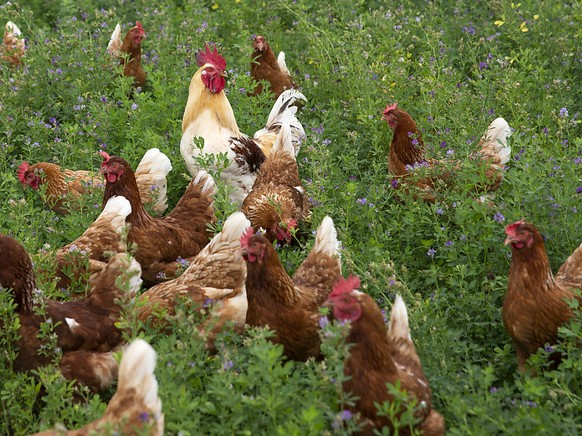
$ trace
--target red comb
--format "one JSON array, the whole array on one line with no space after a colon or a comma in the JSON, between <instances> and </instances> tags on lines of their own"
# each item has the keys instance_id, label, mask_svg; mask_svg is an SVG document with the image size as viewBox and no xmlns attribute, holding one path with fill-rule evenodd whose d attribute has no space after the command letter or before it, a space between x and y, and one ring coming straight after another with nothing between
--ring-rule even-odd
<instances>
[{"instance_id":1,"label":"red comb","mask_svg":"<svg viewBox=\"0 0 582 436\"><path fill-rule=\"evenodd\" d=\"M243 233L240 239L240 243L241 247L245 248L248 247L248 243L251 237L254 236L254 231L253 227L249 226Z\"/></svg>"},{"instance_id":2,"label":"red comb","mask_svg":"<svg viewBox=\"0 0 582 436\"><path fill-rule=\"evenodd\" d=\"M386 115L391 111L397 108L397 102L395 102L391 105L387 105L386 109L383 112L384 115Z\"/></svg>"},{"instance_id":3,"label":"red comb","mask_svg":"<svg viewBox=\"0 0 582 436\"><path fill-rule=\"evenodd\" d=\"M144 30L141 23L138 21L136 21L136 26L138 29L139 30L143 32L144 32Z\"/></svg>"},{"instance_id":4,"label":"red comb","mask_svg":"<svg viewBox=\"0 0 582 436\"><path fill-rule=\"evenodd\" d=\"M196 56L197 65L202 66L207 63L212 64L216 70L224 71L226 67L226 62L224 58L218 53L216 46L214 46L214 51L211 50L208 44L205 45L205 51L199 51Z\"/></svg>"},{"instance_id":5,"label":"red comb","mask_svg":"<svg viewBox=\"0 0 582 436\"><path fill-rule=\"evenodd\" d=\"M287 227L288 229L292 229L296 228L298 224L297 225L297 220L293 219L290 219L287 223Z\"/></svg>"},{"instance_id":6,"label":"red comb","mask_svg":"<svg viewBox=\"0 0 582 436\"><path fill-rule=\"evenodd\" d=\"M352 275L345 279L341 278L334 286L332 291L329 296L329 298L337 297L338 296L349 293L354 290L359 289L361 284L360 279L356 276Z\"/></svg>"},{"instance_id":7,"label":"red comb","mask_svg":"<svg viewBox=\"0 0 582 436\"><path fill-rule=\"evenodd\" d=\"M505 232L509 237L510 233L513 234L514 234L517 228L521 225L525 223L525 220L523 219L520 220L507 226L506 225Z\"/></svg>"},{"instance_id":8,"label":"red comb","mask_svg":"<svg viewBox=\"0 0 582 436\"><path fill-rule=\"evenodd\" d=\"M26 171L30 168L30 164L28 162L24 161L19 167L17 171L17 175L20 182L23 183L24 183L25 179L25 175Z\"/></svg>"},{"instance_id":9,"label":"red comb","mask_svg":"<svg viewBox=\"0 0 582 436\"><path fill-rule=\"evenodd\" d=\"M109 161L108 160L110 159L110 155L106 152L101 150L100 152L99 150L99 154L104 157L104 163Z\"/></svg>"}]
</instances>

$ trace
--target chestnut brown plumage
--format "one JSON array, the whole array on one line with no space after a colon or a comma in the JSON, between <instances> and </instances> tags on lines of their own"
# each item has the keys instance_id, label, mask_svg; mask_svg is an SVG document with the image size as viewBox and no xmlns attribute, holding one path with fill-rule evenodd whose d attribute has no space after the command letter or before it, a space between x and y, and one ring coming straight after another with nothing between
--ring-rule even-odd
<instances>
[{"instance_id":1,"label":"chestnut brown plumage","mask_svg":"<svg viewBox=\"0 0 582 436\"><path fill-rule=\"evenodd\" d=\"M215 187L214 180L206 171L200 170L187 187L185 192L172 211L164 217L154 218L147 213L142 202L134 173L130 165L123 158L115 156L108 157L101 163L101 169L105 176L106 182L104 197L104 204L111 196L122 195L129 199L132 209L126 221L131 224L127 241L137 246L135 257L142 267L142 277L146 283L150 285L176 277L180 268L180 258L189 260L198 254L203 247L207 245L212 235L207 225L215 222L213 199Z\"/></svg>"},{"instance_id":2,"label":"chestnut brown plumage","mask_svg":"<svg viewBox=\"0 0 582 436\"><path fill-rule=\"evenodd\" d=\"M115 29L108 45L107 51L120 59L120 62L123 67L123 75L126 77L133 77L134 80L133 87L143 87L146 82L146 74L141 63L141 57L142 53L141 42L146 36L144 29L139 21L136 21L136 25L129 29L122 42L121 37L121 29L118 23Z\"/></svg>"},{"instance_id":3,"label":"chestnut brown plumage","mask_svg":"<svg viewBox=\"0 0 582 436\"><path fill-rule=\"evenodd\" d=\"M261 167L251 190L243 202L241 210L250 220L253 227L257 229L261 228L265 230L265 236L272 242L276 240L280 243L290 243L297 230L310 215L310 208L306 193L301 181L291 139L290 127L284 124L281 128L276 142L269 156Z\"/></svg>"},{"instance_id":4,"label":"chestnut brown plumage","mask_svg":"<svg viewBox=\"0 0 582 436\"><path fill-rule=\"evenodd\" d=\"M303 361L310 357L321 358L319 330L319 308L326 299L333 285L342 274L336 230L330 217L325 217L317 231L316 241L308 256L291 278L285 270L271 242L262 235L253 234L251 229L241 239L242 255L247 263L247 274L246 285L248 304L246 323L251 326L268 327L275 332L273 342L283 344L285 354L289 359Z\"/></svg>"},{"instance_id":5,"label":"chestnut brown plumage","mask_svg":"<svg viewBox=\"0 0 582 436\"><path fill-rule=\"evenodd\" d=\"M251 75L258 84L251 95L256 95L263 92L263 85L260 81L267 81L269 90L276 98L287 89L296 88L298 87L292 79L289 71L286 65L284 52L280 52L276 59L273 51L266 40L264 36L256 35L253 40L253 47L254 51L251 55Z\"/></svg>"},{"instance_id":6,"label":"chestnut brown plumage","mask_svg":"<svg viewBox=\"0 0 582 436\"><path fill-rule=\"evenodd\" d=\"M438 198L434 187L439 184L448 184L460 167L460 162L449 160L441 161L427 158L422 135L411 116L394 103L386 107L382 117L389 125L393 132L393 137L390 147L388 162L388 170L393 177L392 186L396 188L404 187L404 189L413 188L413 194L427 201L434 202ZM486 181L475 187L477 190L491 192L499 188L504 176L504 166L509 160L511 149L507 144L507 139L511 133L508 123L502 118L497 118L490 125L479 142L477 151L469 157L478 162L478 170L483 173ZM427 175L420 176L416 175L420 171L428 171Z\"/></svg>"},{"instance_id":7,"label":"chestnut brown plumage","mask_svg":"<svg viewBox=\"0 0 582 436\"><path fill-rule=\"evenodd\" d=\"M521 220L506 227L506 245L511 245L512 254L508 282L508 287L503 306L503 323L516 348L519 371L525 371L527 359L541 347L548 343L552 345L556 343L558 328L566 323L572 315L572 311L568 305L567 301L575 298L574 289L582 290L582 243L559 269L556 276L553 275L542 236L534 225ZM556 362L560 362L560 355L552 356ZM581 303L582 298L578 297Z\"/></svg>"},{"instance_id":8,"label":"chestnut brown plumage","mask_svg":"<svg viewBox=\"0 0 582 436\"><path fill-rule=\"evenodd\" d=\"M396 298L390 318L390 326L387 332L382 312L374 300L369 295L359 291L360 281L356 276L338 280L326 304L332 308L332 317L342 322L347 321L351 323L346 342L351 345L344 366L344 373L348 378L343 385L344 391L352 393L356 398L351 410L359 413L363 428L360 434L372 434L383 427L387 427L394 433L394 425L388 416L380 416L375 405L395 399L385 385L399 383L400 389L408 393L409 398L416 400L417 405L414 415L419 421L415 428L425 435L444 435L444 418L432 408L431 391L409 331L407 310L400 296ZM398 434L407 435L412 434L411 428L399 428Z\"/></svg>"},{"instance_id":9,"label":"chestnut brown plumage","mask_svg":"<svg viewBox=\"0 0 582 436\"><path fill-rule=\"evenodd\" d=\"M34 302L33 298L42 299L42 293L36 289L36 283L32 263L29 255L19 243L9 236L0 234L0 256L3 260L3 266L0 270L0 287L12 292L17 306L16 311L20 320L19 337L17 344L19 351L12 367L17 371L29 371L41 366L51 364L57 356L56 350L46 350L45 341L38 337L42 323L49 322L53 324L57 339L57 345L63 353L61 363L65 376L74 374L79 383L88 385L97 390L105 389L112 382L117 366L110 352L123 342L122 331L115 325L121 315L118 301L126 301L134 295L141 285L140 268L136 261L125 254L118 254L112 257L100 277L92 287L89 297L83 300L64 302L53 300L47 300L40 306ZM123 277L121 282L117 282L118 277ZM100 366L91 365L100 361ZM38 352L45 348L43 353Z\"/></svg>"},{"instance_id":10,"label":"chestnut brown plumage","mask_svg":"<svg viewBox=\"0 0 582 436\"><path fill-rule=\"evenodd\" d=\"M0 47L0 59L7 62L13 66L18 66L22 64L22 57L24 56L26 49L25 41L21 36L21 31L15 23L10 21L5 25L5 29L3 37L3 43Z\"/></svg>"}]
</instances>

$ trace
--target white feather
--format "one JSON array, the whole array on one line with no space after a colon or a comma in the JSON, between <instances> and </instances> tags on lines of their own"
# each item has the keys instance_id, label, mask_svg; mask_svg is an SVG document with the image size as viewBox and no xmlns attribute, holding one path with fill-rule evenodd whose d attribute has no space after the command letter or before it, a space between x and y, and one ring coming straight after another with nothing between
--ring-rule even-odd
<instances>
[{"instance_id":1,"label":"white feather","mask_svg":"<svg viewBox=\"0 0 582 436\"><path fill-rule=\"evenodd\" d=\"M334 223L331 217L325 216L317 229L316 240L312 251L325 253L330 256L340 256L340 243L337 238L337 232L335 228Z\"/></svg>"},{"instance_id":2,"label":"white feather","mask_svg":"<svg viewBox=\"0 0 582 436\"><path fill-rule=\"evenodd\" d=\"M121 28L119 22L115 28L112 34L109 42L107 48L107 52L114 55L118 56L121 49L122 44L121 33Z\"/></svg>"},{"instance_id":3,"label":"white feather","mask_svg":"<svg viewBox=\"0 0 582 436\"><path fill-rule=\"evenodd\" d=\"M10 21L8 21L5 28L6 28L7 31L12 33L15 37L21 36L21 32L17 25L14 23Z\"/></svg>"},{"instance_id":4,"label":"white feather","mask_svg":"<svg viewBox=\"0 0 582 436\"><path fill-rule=\"evenodd\" d=\"M290 76L290 72L287 67L286 64L285 57L285 53L282 51L280 51L278 56L277 61L278 64L280 69L288 75Z\"/></svg>"},{"instance_id":5,"label":"white feather","mask_svg":"<svg viewBox=\"0 0 582 436\"><path fill-rule=\"evenodd\" d=\"M400 295L397 295L391 312L390 319L390 324L389 329L390 335L394 338L402 338L411 341L411 337L409 327L407 311L406 307Z\"/></svg>"},{"instance_id":6,"label":"white feather","mask_svg":"<svg viewBox=\"0 0 582 436\"><path fill-rule=\"evenodd\" d=\"M480 142L487 144L489 143L494 145L496 155L500 158L500 163L504 164L509 161L511 153L511 147L507 145L507 140L511 135L511 131L510 127L505 119L501 117L499 117L492 122L488 127L486 131L483 135Z\"/></svg>"}]
</instances>

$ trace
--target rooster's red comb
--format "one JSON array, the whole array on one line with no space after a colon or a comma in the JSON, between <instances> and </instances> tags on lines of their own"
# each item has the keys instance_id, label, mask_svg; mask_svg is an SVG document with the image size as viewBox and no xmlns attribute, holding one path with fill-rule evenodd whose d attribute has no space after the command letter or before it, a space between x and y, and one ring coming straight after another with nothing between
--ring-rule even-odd
<instances>
[{"instance_id":1,"label":"rooster's red comb","mask_svg":"<svg viewBox=\"0 0 582 436\"><path fill-rule=\"evenodd\" d=\"M505 229L505 233L509 236L515 234L516 231L518 227L525 223L525 220L523 219L520 220L514 223L507 225Z\"/></svg>"},{"instance_id":2,"label":"rooster's red comb","mask_svg":"<svg viewBox=\"0 0 582 436\"><path fill-rule=\"evenodd\" d=\"M240 239L240 243L241 247L246 248L248 247L248 243L251 237L254 236L254 231L253 227L249 226L243 233Z\"/></svg>"},{"instance_id":3,"label":"rooster's red comb","mask_svg":"<svg viewBox=\"0 0 582 436\"><path fill-rule=\"evenodd\" d=\"M25 175L26 171L30 168L30 164L28 162L24 161L19 167L17 171L17 175L20 182L23 183L24 183L25 179Z\"/></svg>"},{"instance_id":4,"label":"rooster's red comb","mask_svg":"<svg viewBox=\"0 0 582 436\"><path fill-rule=\"evenodd\" d=\"M226 62L224 58L218 52L216 46L214 46L214 51L211 50L208 44L205 45L205 51L199 51L196 56L197 65L202 66L207 63L209 63L213 65L215 69L222 71L226 70Z\"/></svg>"},{"instance_id":5,"label":"rooster's red comb","mask_svg":"<svg viewBox=\"0 0 582 436\"><path fill-rule=\"evenodd\" d=\"M333 287L333 291L330 293L329 298L337 297L344 294L350 293L351 291L359 289L361 283L359 277L352 275L345 279L341 278Z\"/></svg>"},{"instance_id":6,"label":"rooster's red comb","mask_svg":"<svg viewBox=\"0 0 582 436\"><path fill-rule=\"evenodd\" d=\"M391 111L397 108L397 102L395 102L391 105L387 105L387 106L383 112L384 115L386 115Z\"/></svg>"},{"instance_id":7,"label":"rooster's red comb","mask_svg":"<svg viewBox=\"0 0 582 436\"><path fill-rule=\"evenodd\" d=\"M110 155L106 152L102 150L98 152L104 159L104 163L108 162L110 158Z\"/></svg>"}]
</instances>

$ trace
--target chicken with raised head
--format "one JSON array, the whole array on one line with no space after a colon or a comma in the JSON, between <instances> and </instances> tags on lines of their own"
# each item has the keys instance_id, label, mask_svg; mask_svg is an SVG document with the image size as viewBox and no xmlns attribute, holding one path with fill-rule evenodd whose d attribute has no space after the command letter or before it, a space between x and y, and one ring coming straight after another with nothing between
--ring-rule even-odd
<instances>
[{"instance_id":1,"label":"chicken with raised head","mask_svg":"<svg viewBox=\"0 0 582 436\"><path fill-rule=\"evenodd\" d=\"M227 321L232 321L239 326L244 327L247 307L246 286L246 264L240 253L240 239L243 233L251 224L242 212L235 212L225 221L221 232L216 235L210 242L192 261L178 278L157 285L144 292L140 298L144 305L138 304L139 320L157 325L163 325L167 323L167 316L171 316L175 313L174 306L182 299L190 301L198 308L213 306L217 309L218 318L213 327L213 331L219 330ZM200 328L204 329L206 325L202 324ZM156 314L164 315L157 318Z\"/></svg>"},{"instance_id":2,"label":"chicken with raised head","mask_svg":"<svg viewBox=\"0 0 582 436\"><path fill-rule=\"evenodd\" d=\"M247 264L247 272L246 287L248 303L246 323L254 327L267 327L274 331L273 343L283 344L285 355L292 360L304 361L311 357L320 358L319 309L326 300L334 284L341 275L341 267L339 247L336 230L331 217L325 217L317 230L316 241L310 252L291 278L285 270L271 242L261 234L253 234L252 227L241 237L241 245L243 256Z\"/></svg>"},{"instance_id":3,"label":"chicken with raised head","mask_svg":"<svg viewBox=\"0 0 582 436\"><path fill-rule=\"evenodd\" d=\"M426 201L433 202L438 198L438 194L434 187L441 182L448 184L460 167L460 163L450 160L441 161L427 158L422 136L411 116L395 104L387 106L383 113L383 118L393 131L393 137L389 152L388 165L389 172L393 176L392 185L397 188L402 187L406 188L413 187L413 193ZM498 189L504 177L504 168L510 157L511 147L507 145L507 138L511 135L510 127L504 119L499 117L491 123L479 142L477 151L469 157L477 162L476 169L482 173L484 180L475 187L478 191L492 192ZM427 170L428 174L416 175Z\"/></svg>"},{"instance_id":4,"label":"chicken with raised head","mask_svg":"<svg viewBox=\"0 0 582 436\"><path fill-rule=\"evenodd\" d=\"M63 354L60 363L64 377L73 377L80 383L88 386L97 391L107 388L111 383L117 371L117 366L111 352L123 343L123 333L116 325L121 313L120 303L126 302L134 296L141 286L141 270L139 264L127 254L117 254L110 259L103 272L93 285L89 297L82 300L66 302L46 299L36 287L36 281L31 258L22 246L12 237L0 234L0 255L3 260L3 266L0 270L0 288L12 291L20 324L18 332L20 337L16 344L19 351L12 368L17 371L30 371L41 366L50 364L58 358L57 350L47 350L47 345L44 340L38 337L42 323L50 322L57 337L57 346Z\"/></svg>"},{"instance_id":5,"label":"chicken with raised head","mask_svg":"<svg viewBox=\"0 0 582 436\"><path fill-rule=\"evenodd\" d=\"M512 254L507 289L502 312L504 325L516 349L519 370L523 372L526 368L526 362L529 357L546 344L554 345L558 338L558 328L568 322L573 313L567 301L577 298L582 304L582 243L564 262L555 276L552 272L543 237L533 224L521 220L507 226L505 230L506 236L505 245L511 245ZM554 352L552 358L557 364L561 357ZM578 294L573 293L577 288Z\"/></svg>"},{"instance_id":6,"label":"chicken with raised head","mask_svg":"<svg viewBox=\"0 0 582 436\"><path fill-rule=\"evenodd\" d=\"M253 39L253 52L251 56L251 75L258 84L251 95L256 95L263 92L263 86L262 81L268 81L268 90L277 98L283 92L288 89L297 88L297 86L293 80L286 64L284 51L280 51L276 59L273 51L266 40L264 36L257 35Z\"/></svg>"},{"instance_id":7,"label":"chicken with raised head","mask_svg":"<svg viewBox=\"0 0 582 436\"><path fill-rule=\"evenodd\" d=\"M120 434L125 435L136 434L154 436L162 436L164 429L164 416L162 412L162 404L158 394L158 384L154 372L156 364L156 354L153 348L145 341L141 339L136 339L125 350L119 366L119 373L116 393L112 397L102 417L78 430L67 430L58 425L52 430L48 430L35 434L35 436L43 436L107 434Z\"/></svg>"},{"instance_id":8,"label":"chicken with raised head","mask_svg":"<svg viewBox=\"0 0 582 436\"><path fill-rule=\"evenodd\" d=\"M57 288L68 288L74 281L78 284L88 283L91 285L96 279L106 266L111 255L126 252L127 246L122 240L122 232L126 224L126 219L132 210L130 202L122 196L114 196L108 200L102 212L92 224L74 241L57 250L56 257L56 275L58 279Z\"/></svg>"},{"instance_id":9,"label":"chicken with raised head","mask_svg":"<svg viewBox=\"0 0 582 436\"><path fill-rule=\"evenodd\" d=\"M22 185L37 190L43 185L46 185L46 203L51 209L60 214L68 214L71 209L75 209L75 204L71 201L83 195L90 189L104 189L104 181L101 175L92 171L64 169L58 165L46 162L42 162L31 165L27 162L23 162L19 167L17 175ZM145 153L136 170L136 178L143 201L147 204L152 213L158 216L163 214L167 207L167 182L166 177L172 168L171 162L167 156L156 148L152 148ZM102 155L107 156L106 152L101 152Z\"/></svg>"},{"instance_id":10,"label":"chicken with raised head","mask_svg":"<svg viewBox=\"0 0 582 436\"><path fill-rule=\"evenodd\" d=\"M200 167L198 158L211 155L227 154L228 166L221 170L221 178L233 187L234 191L231 195L232 200L240 206L245 197L251 189L260 167L268 155L275 141L282 124L287 121L291 128L293 145L297 154L299 150L301 138L306 134L296 115L297 107L292 105L298 100L306 100L302 93L289 89L278 98L269 115L265 128L256 132L253 138L241 133L239 129L230 103L224 91L226 71L226 60L216 51L206 46L205 50L198 53L197 58L198 70L191 79L188 98L184 112L182 123L182 136L180 144L180 150L190 174L194 176ZM204 141L201 149L194 143L198 137Z\"/></svg>"},{"instance_id":11,"label":"chicken with raised head","mask_svg":"<svg viewBox=\"0 0 582 436\"><path fill-rule=\"evenodd\" d=\"M419 421L414 430L418 430L424 435L444 435L444 418L432 408L432 397L430 388L410 334L407 310L401 297L397 296L391 312L389 329L387 331L382 312L371 296L359 291L360 281L358 277L352 276L347 279L340 279L334 286L327 303L331 308L331 317L342 322L350 322L350 327L346 342L351 345L348 356L344 364L344 373L348 377L343 386L344 391L355 395L355 403L351 408L353 412L358 412L364 426L360 434L372 434L383 427L388 427L394 434L394 425L388 416L379 416L376 404L394 400L386 385L399 383L401 389L408 393L410 399L416 402L415 418ZM412 434L413 428L399 428L398 434ZM402 406L400 413L405 410Z\"/></svg>"},{"instance_id":12,"label":"chicken with raised head","mask_svg":"<svg viewBox=\"0 0 582 436\"><path fill-rule=\"evenodd\" d=\"M288 125L284 123L269 156L261 167L251 190L242 203L241 210L250 220L254 229L264 229L266 238L272 242L276 240L280 243L290 243L296 232L310 215L310 207L305 190L301 181L291 139L291 133Z\"/></svg>"},{"instance_id":13,"label":"chicken with raised head","mask_svg":"<svg viewBox=\"0 0 582 436\"><path fill-rule=\"evenodd\" d=\"M135 257L142 267L142 279L149 285L177 277L181 267L180 263L182 259L190 260L200 252L203 247L207 245L212 235L207 225L215 222L213 194L215 190L214 180L206 171L200 170L188 185L185 192L174 208L168 215L158 218L151 217L144 208L136 181L135 175L129 163L120 157L107 155L100 166L106 180L104 203L113 196L121 195L127 198L131 205L131 212L126 219L131 226L127 236L128 243L136 245Z\"/></svg>"},{"instance_id":14,"label":"chicken with raised head","mask_svg":"<svg viewBox=\"0 0 582 436\"><path fill-rule=\"evenodd\" d=\"M25 41L21 37L22 35L20 30L16 24L10 21L6 22L3 39L3 43L0 47L0 59L6 61L14 66L19 66L22 62L22 57L24 56L26 49Z\"/></svg>"},{"instance_id":15,"label":"chicken with raised head","mask_svg":"<svg viewBox=\"0 0 582 436\"><path fill-rule=\"evenodd\" d=\"M122 41L121 36L121 27L119 23L116 26L108 44L107 52L118 58L123 68L123 75L126 77L133 77L134 80L133 87L143 87L146 82L146 74L141 63L142 50L141 45L142 40L146 37L145 31L140 22L136 20L136 25L130 28Z\"/></svg>"}]
</instances>

